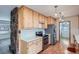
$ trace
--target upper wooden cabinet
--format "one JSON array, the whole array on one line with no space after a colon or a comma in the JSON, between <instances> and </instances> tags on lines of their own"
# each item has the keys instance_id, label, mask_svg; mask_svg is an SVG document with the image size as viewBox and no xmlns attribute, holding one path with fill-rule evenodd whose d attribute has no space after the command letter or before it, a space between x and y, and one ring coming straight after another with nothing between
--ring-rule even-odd
<instances>
[{"instance_id":1,"label":"upper wooden cabinet","mask_svg":"<svg viewBox=\"0 0 79 59\"><path fill-rule=\"evenodd\" d=\"M33 13L32 10L24 6L23 6L19 8L19 14L18 12L19 16L19 20L20 24L19 22L20 28L24 29L29 28L33 28L33 24L32 13Z\"/></svg>"},{"instance_id":2,"label":"upper wooden cabinet","mask_svg":"<svg viewBox=\"0 0 79 59\"><path fill-rule=\"evenodd\" d=\"M56 22L54 18L50 17L49 16L47 20L48 24L55 24L55 22Z\"/></svg>"},{"instance_id":3,"label":"upper wooden cabinet","mask_svg":"<svg viewBox=\"0 0 79 59\"><path fill-rule=\"evenodd\" d=\"M40 14L39 15L39 21L40 23L44 23L44 16Z\"/></svg>"},{"instance_id":4,"label":"upper wooden cabinet","mask_svg":"<svg viewBox=\"0 0 79 59\"><path fill-rule=\"evenodd\" d=\"M47 22L47 17L44 17L44 28L47 28L48 23Z\"/></svg>"},{"instance_id":5,"label":"upper wooden cabinet","mask_svg":"<svg viewBox=\"0 0 79 59\"><path fill-rule=\"evenodd\" d=\"M19 8L18 14L20 15L18 17L19 21L18 19L19 23L19 28L22 29L36 28L47 28L47 25L50 24L55 24L55 19L51 17L47 17L41 14L30 9L24 6L23 6Z\"/></svg>"},{"instance_id":6,"label":"upper wooden cabinet","mask_svg":"<svg viewBox=\"0 0 79 59\"><path fill-rule=\"evenodd\" d=\"M32 10L28 8L24 7L23 8L23 14L24 20L23 18L24 22L24 28L33 28L33 23L32 14Z\"/></svg>"},{"instance_id":7,"label":"upper wooden cabinet","mask_svg":"<svg viewBox=\"0 0 79 59\"><path fill-rule=\"evenodd\" d=\"M34 28L38 28L39 27L39 23L38 14L37 12L33 11L33 26Z\"/></svg>"}]
</instances>

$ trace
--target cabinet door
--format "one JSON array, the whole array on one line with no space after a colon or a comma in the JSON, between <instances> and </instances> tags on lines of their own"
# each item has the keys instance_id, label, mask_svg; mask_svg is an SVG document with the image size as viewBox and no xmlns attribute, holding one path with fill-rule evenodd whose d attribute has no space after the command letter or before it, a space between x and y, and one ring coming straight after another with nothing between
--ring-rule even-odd
<instances>
[{"instance_id":1,"label":"cabinet door","mask_svg":"<svg viewBox=\"0 0 79 59\"><path fill-rule=\"evenodd\" d=\"M28 8L24 7L23 6L24 9L23 14L24 20L23 18L24 22L24 28L33 28L33 23L32 14L32 10Z\"/></svg>"},{"instance_id":2,"label":"cabinet door","mask_svg":"<svg viewBox=\"0 0 79 59\"><path fill-rule=\"evenodd\" d=\"M45 19L44 24L44 28L47 28L47 17L43 18Z\"/></svg>"},{"instance_id":3,"label":"cabinet door","mask_svg":"<svg viewBox=\"0 0 79 59\"><path fill-rule=\"evenodd\" d=\"M19 46L19 50L20 54L26 54L28 50L27 43L23 40L20 39L19 42L20 43Z\"/></svg>"},{"instance_id":4,"label":"cabinet door","mask_svg":"<svg viewBox=\"0 0 79 59\"><path fill-rule=\"evenodd\" d=\"M51 24L51 20L49 16L47 20L48 25Z\"/></svg>"},{"instance_id":5,"label":"cabinet door","mask_svg":"<svg viewBox=\"0 0 79 59\"><path fill-rule=\"evenodd\" d=\"M55 24L55 19L51 17L48 17L48 24Z\"/></svg>"},{"instance_id":6,"label":"cabinet door","mask_svg":"<svg viewBox=\"0 0 79 59\"><path fill-rule=\"evenodd\" d=\"M40 14L39 15L39 21L40 23L44 23L44 16Z\"/></svg>"},{"instance_id":7,"label":"cabinet door","mask_svg":"<svg viewBox=\"0 0 79 59\"><path fill-rule=\"evenodd\" d=\"M52 22L52 24L55 24L56 22L57 21L53 18L51 18Z\"/></svg>"},{"instance_id":8,"label":"cabinet door","mask_svg":"<svg viewBox=\"0 0 79 59\"><path fill-rule=\"evenodd\" d=\"M28 52L26 53L31 54L35 54L36 52L36 44L35 46L36 41L32 41L28 42Z\"/></svg>"},{"instance_id":9,"label":"cabinet door","mask_svg":"<svg viewBox=\"0 0 79 59\"><path fill-rule=\"evenodd\" d=\"M42 45L43 47L42 42L42 38L38 38L36 41L36 51L38 54L41 50L42 52ZM40 47L40 48L39 49L39 47Z\"/></svg>"},{"instance_id":10,"label":"cabinet door","mask_svg":"<svg viewBox=\"0 0 79 59\"><path fill-rule=\"evenodd\" d=\"M39 28L39 24L38 13L34 11L33 12L33 20L34 26L33 24L34 28Z\"/></svg>"}]
</instances>

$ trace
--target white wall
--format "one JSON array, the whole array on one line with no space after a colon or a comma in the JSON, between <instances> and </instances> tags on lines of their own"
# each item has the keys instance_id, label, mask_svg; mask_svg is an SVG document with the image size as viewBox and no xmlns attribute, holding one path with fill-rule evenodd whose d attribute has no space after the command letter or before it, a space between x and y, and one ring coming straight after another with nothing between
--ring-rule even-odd
<instances>
[{"instance_id":1,"label":"white wall","mask_svg":"<svg viewBox=\"0 0 79 59\"><path fill-rule=\"evenodd\" d=\"M73 38L74 40L73 35L78 32L78 24L79 26L78 19L79 21L78 16L73 16L71 17L67 17L63 20L66 21L70 21L71 23L71 42L73 42ZM56 24L57 26L57 30L56 28L57 32L57 40L59 40L59 22L61 21L57 20Z\"/></svg>"}]
</instances>

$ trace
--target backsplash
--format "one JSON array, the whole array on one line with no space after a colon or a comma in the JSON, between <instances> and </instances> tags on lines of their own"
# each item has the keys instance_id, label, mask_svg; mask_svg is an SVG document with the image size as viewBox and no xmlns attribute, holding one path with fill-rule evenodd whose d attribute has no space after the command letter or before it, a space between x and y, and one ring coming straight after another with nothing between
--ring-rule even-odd
<instances>
[{"instance_id":1,"label":"backsplash","mask_svg":"<svg viewBox=\"0 0 79 59\"><path fill-rule=\"evenodd\" d=\"M43 31L43 34L45 34L45 33L44 29L25 29L27 30L22 30L21 33L22 38L24 39L28 39L36 37L35 33L38 31Z\"/></svg>"}]
</instances>

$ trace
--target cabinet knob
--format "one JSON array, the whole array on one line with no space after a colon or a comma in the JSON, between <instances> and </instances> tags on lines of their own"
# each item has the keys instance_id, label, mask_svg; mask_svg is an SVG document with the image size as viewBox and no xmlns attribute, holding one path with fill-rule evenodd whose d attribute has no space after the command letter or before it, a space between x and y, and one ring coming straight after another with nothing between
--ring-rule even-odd
<instances>
[{"instance_id":1,"label":"cabinet knob","mask_svg":"<svg viewBox=\"0 0 79 59\"><path fill-rule=\"evenodd\" d=\"M21 31L21 30L19 30L18 32L20 35Z\"/></svg>"}]
</instances>

